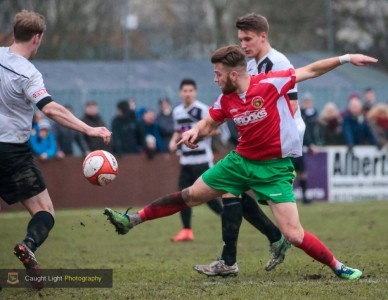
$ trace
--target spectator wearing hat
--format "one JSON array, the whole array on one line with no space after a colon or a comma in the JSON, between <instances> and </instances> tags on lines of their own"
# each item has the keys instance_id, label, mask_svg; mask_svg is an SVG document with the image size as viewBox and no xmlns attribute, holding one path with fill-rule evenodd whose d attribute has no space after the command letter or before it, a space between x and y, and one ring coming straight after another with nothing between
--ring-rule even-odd
<instances>
[{"instance_id":1,"label":"spectator wearing hat","mask_svg":"<svg viewBox=\"0 0 388 300\"><path fill-rule=\"evenodd\" d=\"M56 157L57 153L57 146L54 134L51 128L50 122L46 119L43 119L38 122L36 127L34 131L30 137L30 142L33 153L39 157L40 159L45 160L50 159Z\"/></svg>"}]
</instances>

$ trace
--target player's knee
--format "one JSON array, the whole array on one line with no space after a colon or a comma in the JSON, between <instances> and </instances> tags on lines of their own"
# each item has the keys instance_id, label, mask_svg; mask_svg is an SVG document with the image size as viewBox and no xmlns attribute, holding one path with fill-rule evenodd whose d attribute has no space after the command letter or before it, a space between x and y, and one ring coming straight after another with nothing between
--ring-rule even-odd
<instances>
[{"instance_id":1,"label":"player's knee","mask_svg":"<svg viewBox=\"0 0 388 300\"><path fill-rule=\"evenodd\" d=\"M282 232L284 236L291 244L295 246L299 246L303 241L304 233L302 228L290 228Z\"/></svg>"},{"instance_id":2,"label":"player's knee","mask_svg":"<svg viewBox=\"0 0 388 300\"><path fill-rule=\"evenodd\" d=\"M191 187L187 188L182 191L184 200L189 207L191 207L199 205L205 202L198 196L193 187L194 186L189 186Z\"/></svg>"}]
</instances>

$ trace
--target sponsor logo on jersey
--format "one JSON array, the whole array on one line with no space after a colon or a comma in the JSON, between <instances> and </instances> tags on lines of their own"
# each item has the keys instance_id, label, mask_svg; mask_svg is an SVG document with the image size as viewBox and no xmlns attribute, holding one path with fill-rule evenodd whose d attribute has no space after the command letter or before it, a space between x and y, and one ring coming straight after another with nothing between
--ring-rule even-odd
<instances>
[{"instance_id":1,"label":"sponsor logo on jersey","mask_svg":"<svg viewBox=\"0 0 388 300\"><path fill-rule=\"evenodd\" d=\"M33 92L33 97L34 99L39 97L40 96L44 94L47 94L47 92L45 88L41 88L41 89L34 93Z\"/></svg>"},{"instance_id":2,"label":"sponsor logo on jersey","mask_svg":"<svg viewBox=\"0 0 388 300\"><path fill-rule=\"evenodd\" d=\"M236 108L234 108L230 110L231 115L232 114L238 112L238 109Z\"/></svg>"},{"instance_id":3,"label":"sponsor logo on jersey","mask_svg":"<svg viewBox=\"0 0 388 300\"><path fill-rule=\"evenodd\" d=\"M262 120L267 117L267 113L265 109L262 109L254 111L249 111L245 112L242 114L234 117L233 119L234 123L238 126L245 126L250 124L255 123Z\"/></svg>"},{"instance_id":4,"label":"sponsor logo on jersey","mask_svg":"<svg viewBox=\"0 0 388 300\"><path fill-rule=\"evenodd\" d=\"M253 98L252 101L252 105L255 109L259 109L263 106L264 102L263 98L259 96L257 96Z\"/></svg>"}]
</instances>

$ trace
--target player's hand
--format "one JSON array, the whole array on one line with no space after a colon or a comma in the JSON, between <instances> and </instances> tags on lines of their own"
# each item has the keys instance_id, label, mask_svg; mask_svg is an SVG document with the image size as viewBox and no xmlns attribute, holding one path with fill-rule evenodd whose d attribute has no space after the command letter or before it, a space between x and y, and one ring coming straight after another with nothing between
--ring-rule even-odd
<instances>
[{"instance_id":1,"label":"player's hand","mask_svg":"<svg viewBox=\"0 0 388 300\"><path fill-rule=\"evenodd\" d=\"M371 63L375 63L378 62L378 59L368 56L361 54L350 54L350 61L353 65L358 66L365 66Z\"/></svg>"},{"instance_id":2,"label":"player's hand","mask_svg":"<svg viewBox=\"0 0 388 300\"><path fill-rule=\"evenodd\" d=\"M197 141L198 143L198 130L195 128L193 128L183 133L182 136L181 140L177 143L177 146L184 144L191 149L194 149L198 147Z\"/></svg>"},{"instance_id":3,"label":"player's hand","mask_svg":"<svg viewBox=\"0 0 388 300\"><path fill-rule=\"evenodd\" d=\"M100 137L102 138L105 144L109 144L111 137L112 133L105 127L91 127L91 128L87 133L89 136Z\"/></svg>"}]
</instances>

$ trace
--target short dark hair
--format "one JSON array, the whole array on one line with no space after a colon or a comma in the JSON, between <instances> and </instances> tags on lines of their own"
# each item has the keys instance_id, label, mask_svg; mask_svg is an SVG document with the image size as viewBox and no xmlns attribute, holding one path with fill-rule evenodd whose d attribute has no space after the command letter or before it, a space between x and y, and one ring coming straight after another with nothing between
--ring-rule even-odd
<instances>
[{"instance_id":1,"label":"short dark hair","mask_svg":"<svg viewBox=\"0 0 388 300\"><path fill-rule=\"evenodd\" d=\"M238 18L236 22L236 28L243 31L250 31L254 32L258 34L262 32L264 32L268 34L269 28L269 24L267 20L264 16L258 14L252 13L250 13L245 15Z\"/></svg>"},{"instance_id":2,"label":"short dark hair","mask_svg":"<svg viewBox=\"0 0 388 300\"><path fill-rule=\"evenodd\" d=\"M164 102L172 104L171 103L171 102L169 98L167 97L162 97L164 98L160 98L158 102L158 104L162 104Z\"/></svg>"},{"instance_id":3,"label":"short dark hair","mask_svg":"<svg viewBox=\"0 0 388 300\"><path fill-rule=\"evenodd\" d=\"M230 45L218 49L214 52L211 58L211 62L214 64L216 63L220 63L228 67L246 67L247 63L246 62L246 58L245 54L243 50L240 46L236 45Z\"/></svg>"},{"instance_id":4,"label":"short dark hair","mask_svg":"<svg viewBox=\"0 0 388 300\"><path fill-rule=\"evenodd\" d=\"M183 86L188 85L190 85L194 87L194 89L197 89L197 86L195 80L194 80L190 78L186 78L182 79L182 80L180 84L180 89L184 88L183 87Z\"/></svg>"},{"instance_id":5,"label":"short dark hair","mask_svg":"<svg viewBox=\"0 0 388 300\"><path fill-rule=\"evenodd\" d=\"M44 16L35 12L23 10L16 14L14 20L14 37L15 41L20 42L26 42L30 40L36 34L42 34L46 29L46 22Z\"/></svg>"},{"instance_id":6,"label":"short dark hair","mask_svg":"<svg viewBox=\"0 0 388 300\"><path fill-rule=\"evenodd\" d=\"M88 100L85 104L85 106L97 106L97 102L94 100Z\"/></svg>"}]
</instances>

